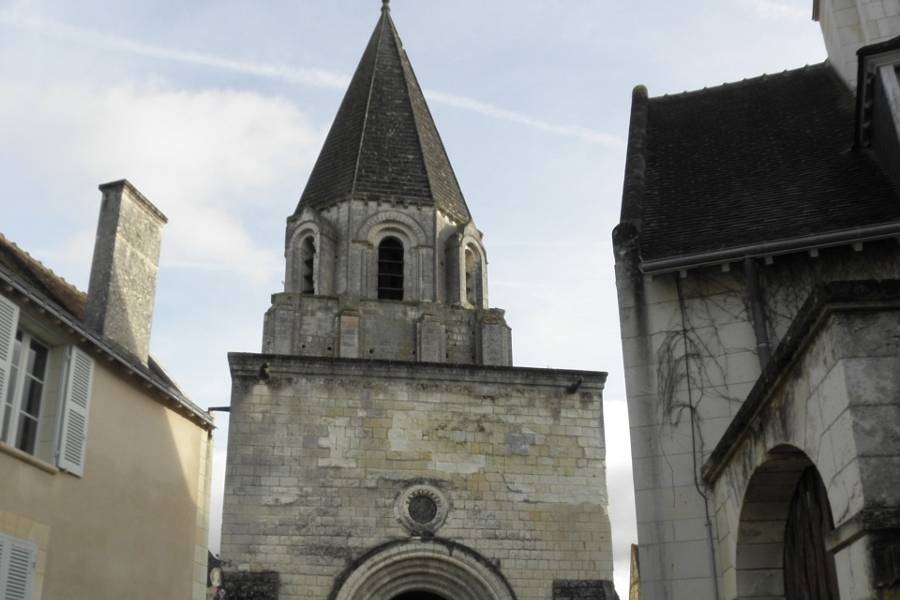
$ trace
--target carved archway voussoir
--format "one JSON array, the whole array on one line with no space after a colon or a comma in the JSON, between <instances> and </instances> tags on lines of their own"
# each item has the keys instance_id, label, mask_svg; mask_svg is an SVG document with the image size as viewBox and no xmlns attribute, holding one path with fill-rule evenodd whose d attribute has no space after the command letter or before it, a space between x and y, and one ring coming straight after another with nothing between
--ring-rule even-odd
<instances>
[{"instance_id":1,"label":"carved archway voussoir","mask_svg":"<svg viewBox=\"0 0 900 600\"><path fill-rule=\"evenodd\" d=\"M374 214L364 221L358 229L355 239L368 241L373 247L378 244L376 238L381 230L393 228L405 233L412 245L419 246L427 245L427 236L421 225L408 215L398 211L385 211Z\"/></svg>"},{"instance_id":2,"label":"carved archway voussoir","mask_svg":"<svg viewBox=\"0 0 900 600\"><path fill-rule=\"evenodd\" d=\"M515 600L515 595L502 575L484 559L471 550L454 543L441 540L424 540L415 538L408 541L389 545L379 551L375 551L359 564L355 566L330 596L331 600L391 600L401 594L409 592L430 592L452 600Z\"/></svg>"}]
</instances>

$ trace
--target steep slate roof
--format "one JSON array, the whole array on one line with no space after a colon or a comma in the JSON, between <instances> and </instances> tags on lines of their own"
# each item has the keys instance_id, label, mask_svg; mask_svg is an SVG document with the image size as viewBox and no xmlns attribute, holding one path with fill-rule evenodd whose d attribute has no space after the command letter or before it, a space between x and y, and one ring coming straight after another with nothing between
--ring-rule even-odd
<instances>
[{"instance_id":1,"label":"steep slate roof","mask_svg":"<svg viewBox=\"0 0 900 600\"><path fill-rule=\"evenodd\" d=\"M891 223L900 223L900 194L865 152L853 149L854 96L826 63L689 93L648 99L636 89L629 143L629 162L621 219L639 225L641 262L695 255Z\"/></svg>"},{"instance_id":2,"label":"steep slate roof","mask_svg":"<svg viewBox=\"0 0 900 600\"><path fill-rule=\"evenodd\" d=\"M431 204L460 220L469 220L469 212L442 142L386 5L351 82L298 205L297 213L305 206L320 209L345 199L395 199L416 204Z\"/></svg>"},{"instance_id":3,"label":"steep slate roof","mask_svg":"<svg viewBox=\"0 0 900 600\"><path fill-rule=\"evenodd\" d=\"M0 233L0 282L5 282L10 291L14 291L28 298L32 302L47 309L73 330L111 357L129 372L138 373L148 382L190 411L196 417L202 421L206 427L211 427L213 423L208 413L191 402L157 362L150 356L146 365L86 328L84 321L87 295L48 268Z\"/></svg>"}]
</instances>

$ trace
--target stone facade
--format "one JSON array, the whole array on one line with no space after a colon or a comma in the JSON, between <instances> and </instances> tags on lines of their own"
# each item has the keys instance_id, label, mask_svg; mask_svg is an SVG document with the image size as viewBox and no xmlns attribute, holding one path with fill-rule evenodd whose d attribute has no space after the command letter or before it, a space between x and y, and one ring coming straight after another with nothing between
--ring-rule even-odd
<instances>
[{"instance_id":1,"label":"stone facade","mask_svg":"<svg viewBox=\"0 0 900 600\"><path fill-rule=\"evenodd\" d=\"M620 314L629 414L640 549L641 589L644 598L679 598L714 597L717 582L712 573L727 567L716 562L710 542L725 535L715 527L715 497L702 483L699 472L762 374L746 275L742 268L723 273L719 267L692 271L682 280L678 273L652 277L635 275L623 259L617 264ZM818 281L891 278L900 273L900 252L893 240L865 246L861 253L849 248L826 250L819 257L785 256L760 269L763 308L767 317L768 346L775 348L783 338Z\"/></svg>"},{"instance_id":2,"label":"stone facade","mask_svg":"<svg viewBox=\"0 0 900 600\"><path fill-rule=\"evenodd\" d=\"M606 495L601 392L605 376L594 373L292 357L272 355L229 355L234 379L222 553L239 568L280 572L283 598L326 598L349 563L388 541L436 537L461 543L485 557L503 574L519 599L551 599L554 580L594 580L611 578L612 564ZM422 484L436 488L447 510L444 523L432 531L416 532L397 505L405 489ZM260 377L261 364L267 363L265 379Z\"/></svg>"},{"instance_id":3,"label":"stone facade","mask_svg":"<svg viewBox=\"0 0 900 600\"><path fill-rule=\"evenodd\" d=\"M826 286L814 296L788 338L782 358L778 356L747 400L749 410L731 427L703 473L713 490L718 542L718 569L725 598L782 594L785 525L794 484L806 468L815 467L824 483L834 527L826 542L835 562L840 599L885 598L897 593L896 564L891 558L900 548L897 533L900 499L900 436L895 428L900 419L900 341L884 332L900 332L900 286L871 283Z\"/></svg>"},{"instance_id":4,"label":"stone facade","mask_svg":"<svg viewBox=\"0 0 900 600\"><path fill-rule=\"evenodd\" d=\"M296 355L501 365L512 365L511 333L502 310L487 308L487 263L480 233L473 223L458 223L431 207L402 207L380 202L342 201L322 212L306 208L289 219L287 228L285 292L275 295L264 324L263 351ZM378 302L377 247L385 237L398 238L404 246L403 302ZM466 267L467 254L477 260L477 268ZM311 273L303 273L311 262Z\"/></svg>"},{"instance_id":5,"label":"stone facade","mask_svg":"<svg viewBox=\"0 0 900 600\"><path fill-rule=\"evenodd\" d=\"M453 600L612 599L612 558L605 475L602 394L606 373L512 367L511 333L502 310L489 307L486 246L465 202L386 5L296 210L287 221L285 290L274 295L265 319L261 354L231 354L232 394L221 553L232 569L279 578L279 599L389 600L415 593Z\"/></svg>"}]
</instances>

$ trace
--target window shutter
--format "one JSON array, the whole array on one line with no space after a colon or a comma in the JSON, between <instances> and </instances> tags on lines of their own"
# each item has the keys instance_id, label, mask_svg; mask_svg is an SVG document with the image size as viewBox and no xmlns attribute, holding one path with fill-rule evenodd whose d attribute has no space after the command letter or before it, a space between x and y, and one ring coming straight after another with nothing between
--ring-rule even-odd
<instances>
[{"instance_id":1,"label":"window shutter","mask_svg":"<svg viewBox=\"0 0 900 600\"><path fill-rule=\"evenodd\" d=\"M31 600L31 594L37 555L37 548L33 543L0 535L0 600Z\"/></svg>"},{"instance_id":2,"label":"window shutter","mask_svg":"<svg viewBox=\"0 0 900 600\"><path fill-rule=\"evenodd\" d=\"M70 349L70 356L67 377L61 438L58 454L58 466L75 475L83 477L85 452L87 441L89 406L91 397L94 362L91 357L73 345Z\"/></svg>"},{"instance_id":3,"label":"window shutter","mask_svg":"<svg viewBox=\"0 0 900 600\"><path fill-rule=\"evenodd\" d=\"M5 406L12 355L18 323L19 310L16 305L0 295L0 411ZM2 412L0 412L0 423L2 423Z\"/></svg>"}]
</instances>

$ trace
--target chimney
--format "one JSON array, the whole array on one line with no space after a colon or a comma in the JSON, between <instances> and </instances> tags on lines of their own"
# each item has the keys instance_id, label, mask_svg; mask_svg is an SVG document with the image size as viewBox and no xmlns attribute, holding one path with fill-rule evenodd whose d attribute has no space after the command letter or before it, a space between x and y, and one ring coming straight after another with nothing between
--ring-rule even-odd
<instances>
[{"instance_id":1,"label":"chimney","mask_svg":"<svg viewBox=\"0 0 900 600\"><path fill-rule=\"evenodd\" d=\"M85 320L88 326L147 365L150 335L155 296L162 227L168 219L126 179L99 185L102 199L91 270Z\"/></svg>"}]
</instances>

